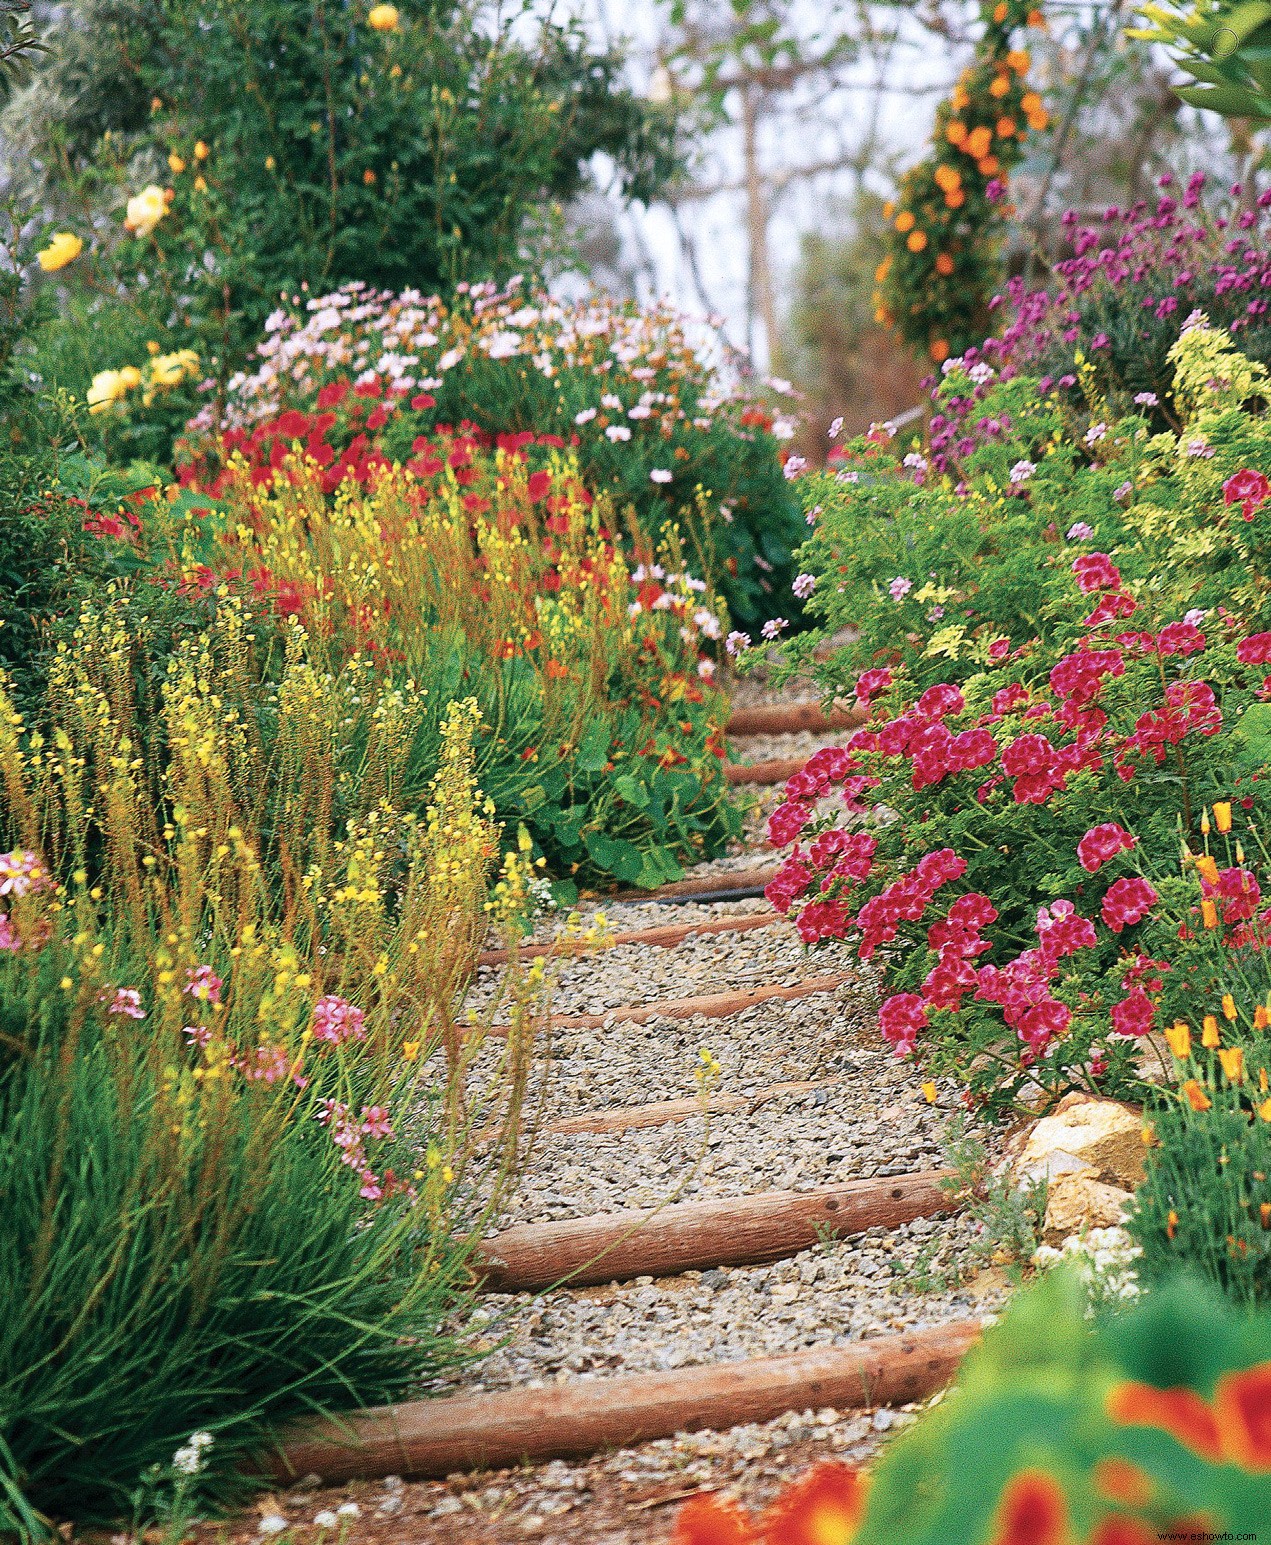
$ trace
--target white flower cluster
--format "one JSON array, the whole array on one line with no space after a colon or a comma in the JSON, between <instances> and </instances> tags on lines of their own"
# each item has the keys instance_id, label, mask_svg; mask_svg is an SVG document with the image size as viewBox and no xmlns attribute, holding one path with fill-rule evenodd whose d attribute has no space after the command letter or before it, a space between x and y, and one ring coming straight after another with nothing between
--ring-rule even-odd
<instances>
[{"instance_id":1,"label":"white flower cluster","mask_svg":"<svg viewBox=\"0 0 1271 1545\"><path fill-rule=\"evenodd\" d=\"M192 1433L188 1441L173 1454L172 1469L180 1474L194 1476L204 1468L206 1451L214 1444L213 1434L201 1430Z\"/></svg>"},{"instance_id":2,"label":"white flower cluster","mask_svg":"<svg viewBox=\"0 0 1271 1545\"><path fill-rule=\"evenodd\" d=\"M1043 1245L1033 1255L1033 1265L1044 1271L1063 1262L1075 1265L1093 1304L1129 1301L1138 1297L1141 1291L1134 1263L1143 1253L1122 1227L1093 1228L1083 1235L1068 1237L1060 1248Z\"/></svg>"}]
</instances>

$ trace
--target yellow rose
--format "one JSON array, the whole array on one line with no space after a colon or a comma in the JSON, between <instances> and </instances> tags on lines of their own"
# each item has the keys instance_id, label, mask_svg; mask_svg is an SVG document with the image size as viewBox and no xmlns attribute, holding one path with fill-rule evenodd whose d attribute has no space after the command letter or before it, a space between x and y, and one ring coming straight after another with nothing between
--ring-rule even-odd
<instances>
[{"instance_id":1,"label":"yellow rose","mask_svg":"<svg viewBox=\"0 0 1271 1545\"><path fill-rule=\"evenodd\" d=\"M87 392L87 401L89 405L90 413L101 413L106 411L126 394L127 388L121 371L107 370L95 374Z\"/></svg>"},{"instance_id":2,"label":"yellow rose","mask_svg":"<svg viewBox=\"0 0 1271 1545\"><path fill-rule=\"evenodd\" d=\"M152 183L128 200L126 208L125 228L141 239L148 236L168 212L168 203L163 189Z\"/></svg>"},{"instance_id":3,"label":"yellow rose","mask_svg":"<svg viewBox=\"0 0 1271 1545\"><path fill-rule=\"evenodd\" d=\"M369 12L367 20L372 29L383 32L395 31L401 18L397 7L388 3L382 3L374 6Z\"/></svg>"},{"instance_id":4,"label":"yellow rose","mask_svg":"<svg viewBox=\"0 0 1271 1545\"><path fill-rule=\"evenodd\" d=\"M199 370L199 356L193 350L183 349L172 353L156 356L150 363L150 386L169 387L178 385L185 379L194 375Z\"/></svg>"},{"instance_id":5,"label":"yellow rose","mask_svg":"<svg viewBox=\"0 0 1271 1545\"><path fill-rule=\"evenodd\" d=\"M48 246L37 254L37 260L44 271L51 272L63 268L79 256L83 248L83 240L71 232L59 232L52 237Z\"/></svg>"}]
</instances>

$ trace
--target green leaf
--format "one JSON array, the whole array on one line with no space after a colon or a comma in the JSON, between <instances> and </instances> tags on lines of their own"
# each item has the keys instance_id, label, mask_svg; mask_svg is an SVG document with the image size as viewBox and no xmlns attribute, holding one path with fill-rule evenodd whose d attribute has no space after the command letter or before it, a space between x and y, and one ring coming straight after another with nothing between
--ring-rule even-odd
<instances>
[{"instance_id":1,"label":"green leaf","mask_svg":"<svg viewBox=\"0 0 1271 1545\"><path fill-rule=\"evenodd\" d=\"M600 869L629 884L639 883L644 866L644 860L640 851L633 843L613 838L601 831L586 832L583 841L589 855Z\"/></svg>"},{"instance_id":2,"label":"green leaf","mask_svg":"<svg viewBox=\"0 0 1271 1545\"><path fill-rule=\"evenodd\" d=\"M615 778L613 786L615 793L627 803L639 809L644 809L648 805L650 796L647 788L631 774L622 774Z\"/></svg>"},{"instance_id":3,"label":"green leaf","mask_svg":"<svg viewBox=\"0 0 1271 1545\"><path fill-rule=\"evenodd\" d=\"M589 723L580 742L575 760L578 769L585 772L601 772L609 761L608 752L610 740L610 728L606 719L598 718Z\"/></svg>"}]
</instances>

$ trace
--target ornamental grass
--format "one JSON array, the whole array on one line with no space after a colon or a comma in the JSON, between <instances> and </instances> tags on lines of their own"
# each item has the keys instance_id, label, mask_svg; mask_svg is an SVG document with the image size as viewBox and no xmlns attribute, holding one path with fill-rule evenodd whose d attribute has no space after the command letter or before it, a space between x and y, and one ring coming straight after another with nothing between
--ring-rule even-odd
<instances>
[{"instance_id":1,"label":"ornamental grass","mask_svg":"<svg viewBox=\"0 0 1271 1545\"><path fill-rule=\"evenodd\" d=\"M442 724L439 764L420 814L400 801L415 700L380 684L355 661L334 675L315 667L304 631L294 622L272 681L262 679L244 609L225 599L206 634L176 647L161 687L161 724L148 736L139 721L135 633L124 601L89 612L51 665L47 724L26 723L0 690L0 775L4 789L0 894L0 1195L5 1196L6 1250L0 1254L0 1529L39 1539L61 1519L110 1522L191 1463L202 1499L224 1499L247 1484L248 1460L280 1423L305 1414L391 1400L465 1357L462 1338L443 1328L466 1299L468 1260L491 1196L514 1161L533 1038L535 988L519 976L504 983L511 1030L481 1058L483 1027L458 1023L460 999L488 924L525 908L525 876L513 858L487 901L499 841L473 772L474 703L453 703Z\"/></svg>"}]
</instances>

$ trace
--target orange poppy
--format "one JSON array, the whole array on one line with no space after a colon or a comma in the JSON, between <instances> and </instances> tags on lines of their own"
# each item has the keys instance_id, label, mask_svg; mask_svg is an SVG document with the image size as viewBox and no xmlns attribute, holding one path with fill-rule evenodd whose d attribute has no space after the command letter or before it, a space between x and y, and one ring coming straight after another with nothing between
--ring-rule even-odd
<instances>
[{"instance_id":1,"label":"orange poppy","mask_svg":"<svg viewBox=\"0 0 1271 1545\"><path fill-rule=\"evenodd\" d=\"M1026 1469L1013 1476L1004 1488L995 1517L988 1545L1066 1545L1070 1538L1068 1509L1062 1489L1053 1477L1040 1469Z\"/></svg>"},{"instance_id":2,"label":"orange poppy","mask_svg":"<svg viewBox=\"0 0 1271 1545\"><path fill-rule=\"evenodd\" d=\"M1107 1397L1106 1407L1110 1420L1121 1425L1145 1426L1165 1431L1185 1447L1210 1462L1219 1462L1223 1454L1218 1425L1210 1405L1195 1391L1179 1386L1163 1389L1136 1381L1126 1381L1114 1387Z\"/></svg>"},{"instance_id":3,"label":"orange poppy","mask_svg":"<svg viewBox=\"0 0 1271 1545\"><path fill-rule=\"evenodd\" d=\"M864 1514L867 1482L863 1475L848 1465L835 1461L825 1461L815 1466L798 1481L784 1489L760 1520L760 1538L768 1545L851 1545Z\"/></svg>"},{"instance_id":4,"label":"orange poppy","mask_svg":"<svg viewBox=\"0 0 1271 1545\"><path fill-rule=\"evenodd\" d=\"M1224 1374L1218 1381L1213 1398L1213 1406L1226 1457L1246 1470L1261 1473L1271 1472L1271 1360L1242 1371Z\"/></svg>"},{"instance_id":5,"label":"orange poppy","mask_svg":"<svg viewBox=\"0 0 1271 1545\"><path fill-rule=\"evenodd\" d=\"M733 1504L721 1501L712 1496L698 1496L685 1503L678 1515L670 1545L758 1545L758 1537L747 1514Z\"/></svg>"}]
</instances>

